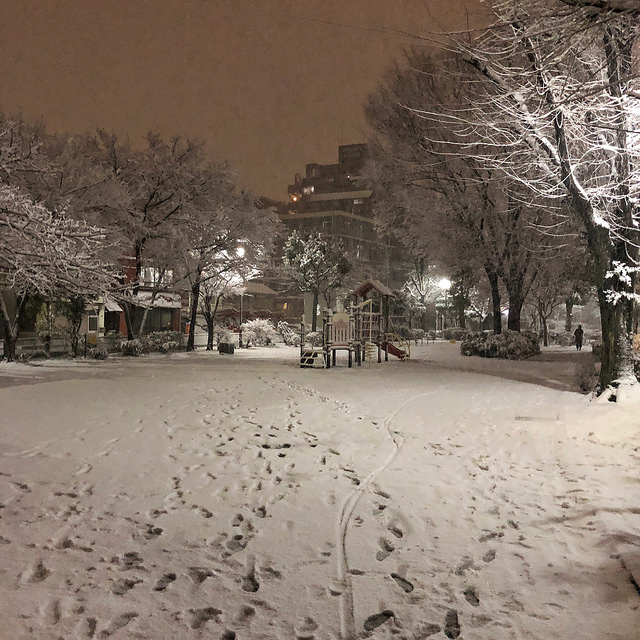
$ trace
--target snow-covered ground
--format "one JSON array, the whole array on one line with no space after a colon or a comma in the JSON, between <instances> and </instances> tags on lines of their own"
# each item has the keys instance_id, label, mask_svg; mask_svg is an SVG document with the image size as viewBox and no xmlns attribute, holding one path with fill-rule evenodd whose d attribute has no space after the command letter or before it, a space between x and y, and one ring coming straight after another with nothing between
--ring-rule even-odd
<instances>
[{"instance_id":1,"label":"snow-covered ground","mask_svg":"<svg viewBox=\"0 0 640 640\"><path fill-rule=\"evenodd\" d=\"M573 392L575 367L591 354L551 348L532 361L513 363L459 357L457 344L440 343L415 347L412 359L347 368L344 355L332 370L298 368L296 350L284 347L238 350L233 356L204 352L91 362L47 362L38 367L0 363L0 638L11 640L110 638L164 640L211 638L224 640L386 638L541 639L635 639L640 628L640 596L630 576L640 561L640 404L631 396L616 405Z\"/></svg>"}]
</instances>

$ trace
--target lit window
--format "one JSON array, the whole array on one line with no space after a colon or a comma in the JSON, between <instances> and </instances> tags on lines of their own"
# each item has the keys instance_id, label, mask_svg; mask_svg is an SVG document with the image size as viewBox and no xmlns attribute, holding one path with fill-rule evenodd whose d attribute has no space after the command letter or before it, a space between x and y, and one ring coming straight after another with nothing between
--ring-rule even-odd
<instances>
[{"instance_id":1,"label":"lit window","mask_svg":"<svg viewBox=\"0 0 640 640\"><path fill-rule=\"evenodd\" d=\"M286 310L288 308L288 304L289 303L285 302L283 304L283 310Z\"/></svg>"}]
</instances>

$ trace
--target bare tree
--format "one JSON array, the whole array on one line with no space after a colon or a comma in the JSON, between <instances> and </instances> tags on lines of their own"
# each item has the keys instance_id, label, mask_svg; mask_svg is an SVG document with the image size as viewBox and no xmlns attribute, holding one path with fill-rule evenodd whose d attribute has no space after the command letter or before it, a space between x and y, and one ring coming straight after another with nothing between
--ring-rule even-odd
<instances>
[{"instance_id":1,"label":"bare tree","mask_svg":"<svg viewBox=\"0 0 640 640\"><path fill-rule=\"evenodd\" d=\"M187 350L194 350L195 330L198 307L201 301L201 289L204 283L239 275L242 282L249 274L254 274L270 253L278 222L271 210L257 208L248 193L238 193L229 171L221 171L211 177L208 191L195 200L192 206L185 208L179 219L179 225L174 238L180 253L180 274L189 284L191 293L190 328L187 344Z\"/></svg>"},{"instance_id":2,"label":"bare tree","mask_svg":"<svg viewBox=\"0 0 640 640\"><path fill-rule=\"evenodd\" d=\"M416 255L427 252L454 271L484 270L491 289L495 333L501 332L501 279L509 296L508 329L519 330L521 310L529 287L535 278L537 259L552 248L536 228L545 224L548 213L542 195L533 198L500 169L500 164L509 151L488 144L461 125L464 108L482 76L461 58L434 58L421 53L410 53L406 69L396 69L390 80L370 99L366 112L378 135L370 168L375 186L376 212L378 223L386 233L393 234ZM489 155L494 159L493 165L484 161Z\"/></svg>"},{"instance_id":3,"label":"bare tree","mask_svg":"<svg viewBox=\"0 0 640 640\"><path fill-rule=\"evenodd\" d=\"M603 336L600 390L624 378L634 379L631 355L635 281L638 267L638 230L640 95L637 61L640 8L636 2L621 0L497 0L492 3L496 23L477 41L458 45L464 56L486 80L473 86L476 94L469 107L452 116L449 124L469 142L465 150L487 166L498 168L535 197L556 198L584 228L587 245L593 260ZM509 153L498 158L489 153L478 153L477 140L479 134L487 147L507 148Z\"/></svg>"}]
</instances>

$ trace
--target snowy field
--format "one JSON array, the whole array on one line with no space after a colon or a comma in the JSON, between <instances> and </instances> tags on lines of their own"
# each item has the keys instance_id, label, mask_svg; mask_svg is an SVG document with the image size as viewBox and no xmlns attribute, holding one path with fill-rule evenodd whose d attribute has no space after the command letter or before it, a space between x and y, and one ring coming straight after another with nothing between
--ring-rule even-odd
<instances>
[{"instance_id":1,"label":"snowy field","mask_svg":"<svg viewBox=\"0 0 640 640\"><path fill-rule=\"evenodd\" d=\"M631 576L640 563L640 403L631 395L617 405L575 393L575 368L591 353L555 348L530 361L513 363L459 357L457 344L440 343L416 347L412 359L347 368L344 353L332 370L299 369L296 349L281 347L241 350L230 356L203 352L90 362L50 362L37 366L0 363L0 639L13 640L149 639L292 640L463 638L467 640L637 639L640 627L640 596Z\"/></svg>"}]
</instances>

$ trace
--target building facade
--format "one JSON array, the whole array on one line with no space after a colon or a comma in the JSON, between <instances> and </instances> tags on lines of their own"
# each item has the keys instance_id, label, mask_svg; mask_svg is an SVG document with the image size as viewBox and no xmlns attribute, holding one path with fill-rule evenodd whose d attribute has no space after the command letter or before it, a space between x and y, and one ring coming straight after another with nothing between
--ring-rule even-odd
<instances>
[{"instance_id":1,"label":"building facade","mask_svg":"<svg viewBox=\"0 0 640 640\"><path fill-rule=\"evenodd\" d=\"M290 233L295 230L304 235L317 232L342 242L361 277L374 277L392 289L403 285L406 271L402 253L390 240L381 236L374 226L371 192L363 181L362 172L367 159L367 144L351 144L338 147L338 164L307 163L304 178L300 173L295 176L294 183L288 186L289 201L279 215Z\"/></svg>"}]
</instances>

